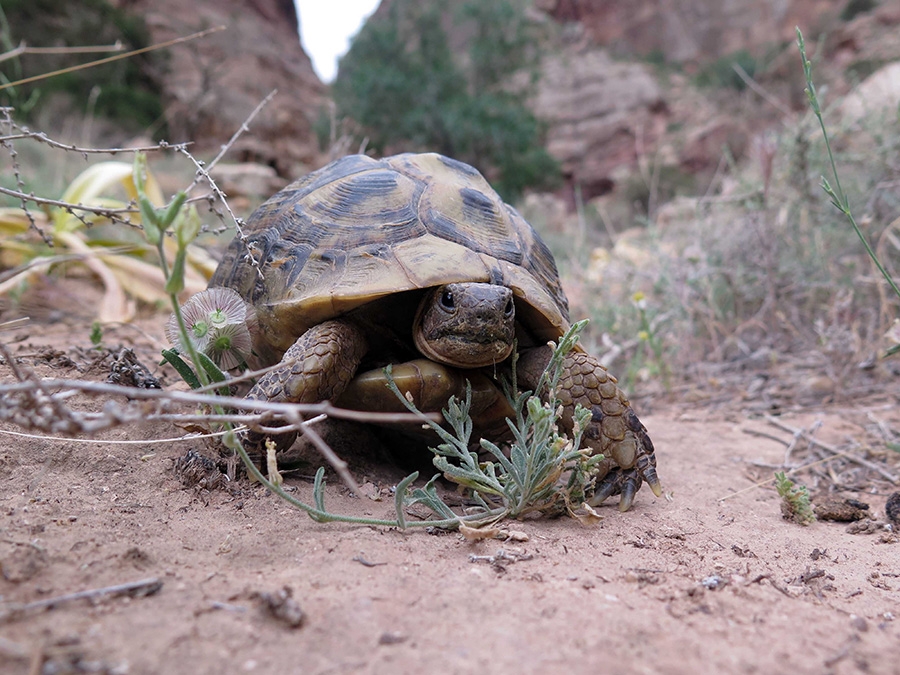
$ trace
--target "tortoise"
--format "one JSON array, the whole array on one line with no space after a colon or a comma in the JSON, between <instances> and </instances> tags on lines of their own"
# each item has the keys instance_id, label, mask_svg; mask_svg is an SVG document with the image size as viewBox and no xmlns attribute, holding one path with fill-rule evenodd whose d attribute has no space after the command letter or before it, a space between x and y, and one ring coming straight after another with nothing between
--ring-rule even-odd
<instances>
[{"instance_id":1,"label":"tortoise","mask_svg":"<svg viewBox=\"0 0 900 675\"><path fill-rule=\"evenodd\" d=\"M514 341L518 346L517 378L522 387L533 389L552 352L548 342L559 339L570 326L568 305L551 252L533 228L495 192L475 167L434 153L399 155L378 160L362 155L346 156L292 183L265 202L248 218L243 234L232 240L208 285L233 289L255 310L258 327L253 348L264 364L281 364L260 378L247 395L250 399L299 402L331 401L369 409L391 407L381 368L390 362L401 389L409 391L420 410L440 411L465 380L472 380L484 419L497 415L495 374L510 362ZM598 481L592 503L620 493L619 510L627 510L643 481L660 497L653 443L612 375L578 344L565 360L557 394L564 406L563 425L571 432L573 407L580 402L593 413L583 442L592 452L605 454L604 476Z\"/></svg>"}]
</instances>

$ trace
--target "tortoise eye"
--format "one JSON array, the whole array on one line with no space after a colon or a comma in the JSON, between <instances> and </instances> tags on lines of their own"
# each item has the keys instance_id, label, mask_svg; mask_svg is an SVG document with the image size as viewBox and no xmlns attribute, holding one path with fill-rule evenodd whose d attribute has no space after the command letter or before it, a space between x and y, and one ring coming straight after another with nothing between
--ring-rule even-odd
<instances>
[{"instance_id":1,"label":"tortoise eye","mask_svg":"<svg viewBox=\"0 0 900 675\"><path fill-rule=\"evenodd\" d=\"M507 302L504 311L505 316L509 317L513 315L514 311L514 304L511 298Z\"/></svg>"},{"instance_id":2,"label":"tortoise eye","mask_svg":"<svg viewBox=\"0 0 900 675\"><path fill-rule=\"evenodd\" d=\"M453 293L449 290L445 289L441 295L440 302L443 308L446 309L451 310L455 308Z\"/></svg>"}]
</instances>

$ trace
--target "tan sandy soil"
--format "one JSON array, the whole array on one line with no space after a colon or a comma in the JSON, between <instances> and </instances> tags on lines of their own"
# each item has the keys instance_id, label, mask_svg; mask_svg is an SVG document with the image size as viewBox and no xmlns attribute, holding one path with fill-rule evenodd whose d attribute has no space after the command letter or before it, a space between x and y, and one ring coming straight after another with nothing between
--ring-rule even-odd
<instances>
[{"instance_id":1,"label":"tan sandy soil","mask_svg":"<svg viewBox=\"0 0 900 675\"><path fill-rule=\"evenodd\" d=\"M644 488L627 514L604 506L602 523L588 528L571 519L516 521L510 527L528 534L527 542L467 541L458 535L314 522L257 486L242 482L235 489L204 492L183 485L172 464L189 449L206 450L195 442L126 445L40 440L0 434L0 593L4 607L154 577L163 585L150 596L80 600L23 615L7 614L0 624L0 671L11 675L44 672L181 673L811 673L900 673L900 546L888 531L851 535L844 524L818 522L806 528L781 519L779 497L770 486L732 494L773 473L753 463L780 464L785 444L745 432L756 430L791 440L789 435L747 415L661 404L643 418L658 448L659 474L672 500L656 499ZM81 373L63 358L48 357L43 348L59 349L79 364L72 347L88 348L89 322L36 324L3 337L15 354L42 376L106 379L102 369ZM351 498L332 474L326 496L333 511L389 517L393 507L388 491L405 473L379 461L353 461L355 478L385 499ZM831 444L865 436L866 407L813 410L782 418L799 428L821 419L820 437ZM133 344L140 359L155 370L164 320L152 317L142 323L150 338L126 327L106 333L107 344ZM295 629L265 611L259 596L288 587L306 616ZM177 437L180 429L142 424L115 429L101 438L131 440ZM844 493L867 502L882 520L887 489L878 494ZM290 479L301 499L310 500L310 481ZM895 406L877 406L878 417L897 423ZM495 564L471 556L495 556L506 552ZM10 368L2 365L0 381L11 381Z\"/></svg>"}]
</instances>

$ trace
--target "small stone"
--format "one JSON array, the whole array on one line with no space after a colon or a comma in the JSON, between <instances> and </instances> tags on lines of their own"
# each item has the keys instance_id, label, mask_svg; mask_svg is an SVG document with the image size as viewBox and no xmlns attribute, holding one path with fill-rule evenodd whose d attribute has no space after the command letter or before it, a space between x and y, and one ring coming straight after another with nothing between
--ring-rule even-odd
<instances>
[{"instance_id":1,"label":"small stone","mask_svg":"<svg viewBox=\"0 0 900 675\"><path fill-rule=\"evenodd\" d=\"M869 516L869 504L853 499L828 499L814 505L814 511L817 518L821 520L840 522L853 522L861 520Z\"/></svg>"},{"instance_id":2,"label":"small stone","mask_svg":"<svg viewBox=\"0 0 900 675\"><path fill-rule=\"evenodd\" d=\"M407 636L397 632L388 631L381 634L378 641L379 645L392 645L401 643L407 640Z\"/></svg>"},{"instance_id":3,"label":"small stone","mask_svg":"<svg viewBox=\"0 0 900 675\"><path fill-rule=\"evenodd\" d=\"M856 630L860 632L864 632L868 631L868 625L867 620L863 617L855 615L851 615L850 622L852 627Z\"/></svg>"},{"instance_id":4,"label":"small stone","mask_svg":"<svg viewBox=\"0 0 900 675\"><path fill-rule=\"evenodd\" d=\"M291 628L298 628L303 624L304 614L297 601L292 598L293 590L286 586L280 590L271 593L263 592L255 594L260 601L263 608L274 618L284 623Z\"/></svg>"},{"instance_id":5,"label":"small stone","mask_svg":"<svg viewBox=\"0 0 900 675\"><path fill-rule=\"evenodd\" d=\"M801 388L801 393L808 397L817 399L824 398L833 394L835 390L835 382L829 377L821 375L809 378L804 382Z\"/></svg>"},{"instance_id":6,"label":"small stone","mask_svg":"<svg viewBox=\"0 0 900 675\"><path fill-rule=\"evenodd\" d=\"M701 580L701 585L709 590L715 590L725 585L726 581L721 577L717 575L711 575Z\"/></svg>"},{"instance_id":7,"label":"small stone","mask_svg":"<svg viewBox=\"0 0 900 675\"><path fill-rule=\"evenodd\" d=\"M886 516L889 522L896 528L900 528L900 491L891 494L886 503L885 510Z\"/></svg>"}]
</instances>

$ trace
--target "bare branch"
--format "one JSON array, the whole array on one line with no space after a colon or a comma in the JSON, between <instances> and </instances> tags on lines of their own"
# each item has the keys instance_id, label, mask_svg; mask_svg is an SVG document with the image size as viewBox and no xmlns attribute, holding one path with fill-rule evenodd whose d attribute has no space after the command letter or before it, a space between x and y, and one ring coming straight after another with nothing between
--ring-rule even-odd
<instances>
[{"instance_id":1,"label":"bare branch","mask_svg":"<svg viewBox=\"0 0 900 675\"><path fill-rule=\"evenodd\" d=\"M851 461L878 473L893 484L897 484L900 479L879 465L849 452L843 451L818 439L801 429L790 426L770 415L764 415L765 419L771 424L783 430L793 434L797 437L801 437L809 442L834 455L843 457Z\"/></svg>"},{"instance_id":2,"label":"bare branch","mask_svg":"<svg viewBox=\"0 0 900 675\"><path fill-rule=\"evenodd\" d=\"M124 48L123 43L118 39L114 44L110 45L88 46L47 47L29 47L23 43L20 47L28 54L41 54L56 55L79 54L121 52Z\"/></svg>"},{"instance_id":3,"label":"bare branch","mask_svg":"<svg viewBox=\"0 0 900 675\"><path fill-rule=\"evenodd\" d=\"M0 194L3 194L39 204L59 207L71 213L75 210L92 213L113 219L119 214L135 214L139 212L137 208L131 206L122 208L107 208L87 206L79 204L73 204L68 202L39 197L31 193L27 193L2 187L0 187Z\"/></svg>"},{"instance_id":4,"label":"bare branch","mask_svg":"<svg viewBox=\"0 0 900 675\"><path fill-rule=\"evenodd\" d=\"M197 405L215 405L257 413L271 413L279 418L293 423L297 414L312 415L326 415L334 418L373 423L421 423L421 417L411 413L388 413L361 411L339 408L328 402L314 403L287 403L196 393L192 392L134 388L106 383L64 379L39 379L21 370L8 355L6 359L20 382L0 385L0 392L4 397L0 402L0 419L9 408L14 394L39 391L47 394L57 400L68 397L74 392L92 395L118 396L134 400L187 403ZM88 419L92 416L104 415L105 413L78 413ZM443 417L434 412L429 418L439 422ZM257 419L252 415L239 417L236 421ZM218 420L217 416L210 414L205 419ZM0 344L0 352L6 352L5 348Z\"/></svg>"},{"instance_id":5,"label":"bare branch","mask_svg":"<svg viewBox=\"0 0 900 675\"><path fill-rule=\"evenodd\" d=\"M125 595L132 597L140 597L155 594L162 588L163 582L157 578L149 578L140 581L87 590L35 601L26 604L8 606L0 615L0 619L8 619L33 611L48 610L73 601L85 599L96 600L102 597Z\"/></svg>"},{"instance_id":6,"label":"bare branch","mask_svg":"<svg viewBox=\"0 0 900 675\"><path fill-rule=\"evenodd\" d=\"M52 47L30 47L23 41L16 47L0 55L0 63L4 62L25 54L65 55L72 54L80 54L120 52L124 49L122 42L118 40L113 45L101 46Z\"/></svg>"},{"instance_id":7,"label":"bare branch","mask_svg":"<svg viewBox=\"0 0 900 675\"><path fill-rule=\"evenodd\" d=\"M86 148L53 140L43 132L34 132L16 125L17 128L23 129L22 133L0 136L0 143L16 140L29 139L37 141L58 149L85 154L107 154L114 155L122 153L151 152L170 150L179 150L192 144L189 143L170 144L166 141L162 141L155 145L131 147L97 148Z\"/></svg>"},{"instance_id":8,"label":"bare branch","mask_svg":"<svg viewBox=\"0 0 900 675\"><path fill-rule=\"evenodd\" d=\"M57 75L64 74L131 57L140 54L172 46L176 44L203 37L213 33L225 30L225 26L218 26L189 35L128 52L86 63L73 66L7 83L0 85L0 90L2 90L24 84L49 78Z\"/></svg>"},{"instance_id":9,"label":"bare branch","mask_svg":"<svg viewBox=\"0 0 900 675\"><path fill-rule=\"evenodd\" d=\"M249 124L259 113L274 97L277 93L277 89L274 89L259 103L232 136L227 143L222 146L219 153L206 165L205 170L206 173L210 172L228 151L242 134L249 131ZM186 191L189 192L199 181L199 174Z\"/></svg>"},{"instance_id":10,"label":"bare branch","mask_svg":"<svg viewBox=\"0 0 900 675\"><path fill-rule=\"evenodd\" d=\"M310 440L320 453L329 463L339 475L345 484L357 495L361 494L360 488L350 473L347 463L338 456L315 430L308 426L303 426L303 421L298 412L294 411L289 418L298 426L300 426L303 433Z\"/></svg>"}]
</instances>

